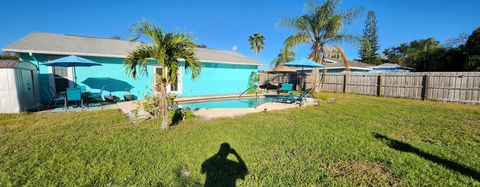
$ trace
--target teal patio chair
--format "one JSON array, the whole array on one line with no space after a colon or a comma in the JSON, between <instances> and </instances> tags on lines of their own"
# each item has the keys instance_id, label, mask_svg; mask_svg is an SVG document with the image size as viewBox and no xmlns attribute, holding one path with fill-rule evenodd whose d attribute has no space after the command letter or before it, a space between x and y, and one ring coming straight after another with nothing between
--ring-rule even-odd
<instances>
[{"instance_id":1,"label":"teal patio chair","mask_svg":"<svg viewBox=\"0 0 480 187\"><path fill-rule=\"evenodd\" d=\"M66 91L66 96L65 109L66 111L68 107L68 103L72 101L76 102L80 102L80 106L82 107L82 111L84 109L83 102L83 100L81 96L81 89L79 88L67 88Z\"/></svg>"},{"instance_id":2,"label":"teal patio chair","mask_svg":"<svg viewBox=\"0 0 480 187\"><path fill-rule=\"evenodd\" d=\"M295 96L292 94L282 96L278 96L276 99L277 102L288 103L294 103L298 101L300 105L301 105L304 100L307 96L307 95L314 89L310 88L302 92L299 96Z\"/></svg>"},{"instance_id":3,"label":"teal patio chair","mask_svg":"<svg viewBox=\"0 0 480 187\"><path fill-rule=\"evenodd\" d=\"M61 95L56 95L51 87L50 88L44 87L43 88L43 89L46 95L48 96L49 100L48 107L57 106L55 105L59 102L63 102L65 101L65 97Z\"/></svg>"}]
</instances>

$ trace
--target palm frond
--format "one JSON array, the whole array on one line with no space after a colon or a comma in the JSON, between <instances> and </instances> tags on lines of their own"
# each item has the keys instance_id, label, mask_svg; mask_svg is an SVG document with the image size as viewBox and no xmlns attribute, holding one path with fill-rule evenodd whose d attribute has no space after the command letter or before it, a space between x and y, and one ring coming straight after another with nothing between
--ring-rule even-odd
<instances>
[{"instance_id":1,"label":"palm frond","mask_svg":"<svg viewBox=\"0 0 480 187\"><path fill-rule=\"evenodd\" d=\"M161 45L158 42L162 41L163 33L160 28L145 20L141 20L136 23L136 24L131 30L131 31L134 35L131 41L136 41L142 36L147 36L153 40L156 44L157 45Z\"/></svg>"},{"instance_id":2,"label":"palm frond","mask_svg":"<svg viewBox=\"0 0 480 187\"><path fill-rule=\"evenodd\" d=\"M361 43L362 40L361 37L353 35L347 34L339 34L335 36L327 39L325 40L327 44L328 43L336 43L353 44L357 44Z\"/></svg>"},{"instance_id":3,"label":"palm frond","mask_svg":"<svg viewBox=\"0 0 480 187\"><path fill-rule=\"evenodd\" d=\"M177 73L181 65L178 59L183 59L185 61L185 65L186 70L192 70L192 78L196 78L200 73L201 65L195 54L195 49L193 39L190 35L172 32L164 34L159 27L157 27L151 23L141 19L132 30L136 36L131 41L136 41L139 37L144 36L148 37L153 40L153 43L143 43L136 47L134 50L130 51L128 56L124 63L128 75L129 75L136 79L139 73L142 74L146 74L147 72L148 59L153 59L167 69L167 77L169 83L176 81L177 77Z\"/></svg>"},{"instance_id":4,"label":"palm frond","mask_svg":"<svg viewBox=\"0 0 480 187\"><path fill-rule=\"evenodd\" d=\"M136 79L138 78L138 74L146 75L147 71L148 59L152 57L152 55L154 52L154 48L152 45L146 44L141 44L141 45L137 47L137 48L130 52L126 59L124 60L124 64L127 75L128 75Z\"/></svg>"},{"instance_id":5,"label":"palm frond","mask_svg":"<svg viewBox=\"0 0 480 187\"><path fill-rule=\"evenodd\" d=\"M327 38L331 38L337 36L342 29L343 25L342 17L338 15L334 16L333 16L329 19L324 28L324 37Z\"/></svg>"},{"instance_id":6,"label":"palm frond","mask_svg":"<svg viewBox=\"0 0 480 187\"><path fill-rule=\"evenodd\" d=\"M285 42L285 46L288 47L295 47L299 45L300 44L305 44L311 42L311 37L309 35L298 33L300 34L295 34L287 38Z\"/></svg>"},{"instance_id":7,"label":"palm frond","mask_svg":"<svg viewBox=\"0 0 480 187\"><path fill-rule=\"evenodd\" d=\"M334 44L334 46L340 54L341 58L342 57L345 67L346 71L350 71L350 63L343 49L336 44Z\"/></svg>"},{"instance_id":8,"label":"palm frond","mask_svg":"<svg viewBox=\"0 0 480 187\"><path fill-rule=\"evenodd\" d=\"M333 52L328 46L324 46L323 51L324 49L324 51L327 55L328 57L332 58L334 56Z\"/></svg>"},{"instance_id":9,"label":"palm frond","mask_svg":"<svg viewBox=\"0 0 480 187\"><path fill-rule=\"evenodd\" d=\"M360 7L354 7L346 11L339 14L342 18L346 25L347 24L351 24L355 18L356 18L362 14L363 14L364 10L364 8Z\"/></svg>"}]
</instances>

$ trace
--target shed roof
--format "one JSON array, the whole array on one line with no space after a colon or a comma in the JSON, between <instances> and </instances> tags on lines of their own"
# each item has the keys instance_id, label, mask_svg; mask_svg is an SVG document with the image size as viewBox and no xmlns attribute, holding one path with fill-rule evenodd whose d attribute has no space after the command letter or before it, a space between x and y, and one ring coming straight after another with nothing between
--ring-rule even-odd
<instances>
[{"instance_id":1,"label":"shed roof","mask_svg":"<svg viewBox=\"0 0 480 187\"><path fill-rule=\"evenodd\" d=\"M128 53L140 44L140 42L132 42L124 40L102 38L82 36L59 34L32 32L23 38L8 46L3 49L4 51L13 52L48 54L69 55L108 57L123 58L127 57ZM203 62L226 63L233 64L264 65L257 61L232 51L219 50L206 48L196 48L196 56Z\"/></svg>"},{"instance_id":2,"label":"shed roof","mask_svg":"<svg viewBox=\"0 0 480 187\"><path fill-rule=\"evenodd\" d=\"M0 60L0 68L15 68L19 62L18 60Z\"/></svg>"}]
</instances>

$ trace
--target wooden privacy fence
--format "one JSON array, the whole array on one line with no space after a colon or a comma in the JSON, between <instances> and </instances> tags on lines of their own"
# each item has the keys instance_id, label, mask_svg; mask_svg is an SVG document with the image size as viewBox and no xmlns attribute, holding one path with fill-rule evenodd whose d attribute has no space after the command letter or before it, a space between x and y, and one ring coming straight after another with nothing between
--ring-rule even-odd
<instances>
[{"instance_id":1,"label":"wooden privacy fence","mask_svg":"<svg viewBox=\"0 0 480 187\"><path fill-rule=\"evenodd\" d=\"M342 73L327 73L325 76L325 83L320 87L319 82L317 86L323 91L329 92L346 93L377 96L394 97L429 100L459 102L480 104L480 72L409 72L407 73L352 73L348 74ZM311 74L305 77L307 88L313 86ZM320 80L322 73L320 73L318 80Z\"/></svg>"}]
</instances>

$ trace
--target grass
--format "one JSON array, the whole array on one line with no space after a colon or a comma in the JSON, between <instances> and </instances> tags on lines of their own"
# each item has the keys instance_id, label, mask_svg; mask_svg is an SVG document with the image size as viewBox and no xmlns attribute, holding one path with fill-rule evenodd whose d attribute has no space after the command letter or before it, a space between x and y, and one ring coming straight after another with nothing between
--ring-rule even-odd
<instances>
[{"instance_id":1,"label":"grass","mask_svg":"<svg viewBox=\"0 0 480 187\"><path fill-rule=\"evenodd\" d=\"M246 164L248 172L243 180L237 180L237 185L255 186L380 185L416 186L421 185L480 186L480 106L364 96L333 94L323 94L322 98L335 97L336 103L323 103L319 106L288 110L253 114L238 118L212 120L208 121L198 120L185 121L167 131L162 131L154 120L132 125L119 111L109 110L90 112L43 114L0 115L0 186L20 185L39 186L53 185L60 186L94 185L197 186L203 185L206 175L202 173L202 164L219 150L221 144L225 142L235 149ZM232 153L227 158L235 160Z\"/></svg>"}]
</instances>

